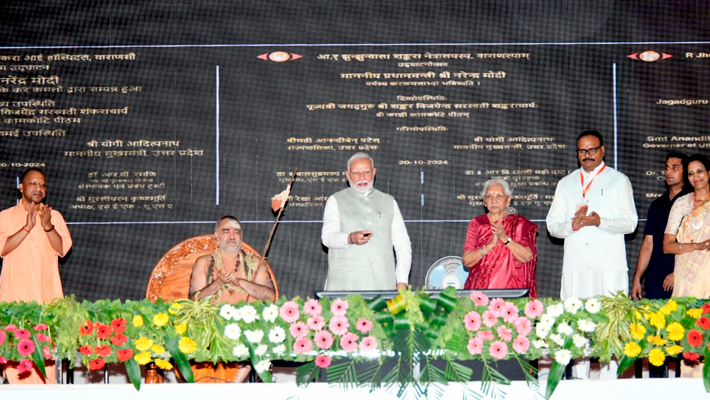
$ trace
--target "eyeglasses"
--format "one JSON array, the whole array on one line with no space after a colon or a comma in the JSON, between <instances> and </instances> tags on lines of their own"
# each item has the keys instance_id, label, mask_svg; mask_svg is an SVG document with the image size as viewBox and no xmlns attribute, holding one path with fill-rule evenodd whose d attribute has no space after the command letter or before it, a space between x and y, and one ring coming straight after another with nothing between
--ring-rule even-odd
<instances>
[{"instance_id":1,"label":"eyeglasses","mask_svg":"<svg viewBox=\"0 0 710 400\"><path fill-rule=\"evenodd\" d=\"M596 147L587 149L577 149L577 151L578 155L583 156L587 154L591 155L595 155L597 152L602 146L600 146Z\"/></svg>"}]
</instances>

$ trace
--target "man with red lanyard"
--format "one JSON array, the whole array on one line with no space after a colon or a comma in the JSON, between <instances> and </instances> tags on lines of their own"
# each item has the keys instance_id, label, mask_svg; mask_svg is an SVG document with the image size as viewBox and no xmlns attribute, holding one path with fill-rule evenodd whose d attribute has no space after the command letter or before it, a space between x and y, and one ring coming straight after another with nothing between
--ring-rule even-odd
<instances>
[{"instance_id":1,"label":"man with red lanyard","mask_svg":"<svg viewBox=\"0 0 710 400\"><path fill-rule=\"evenodd\" d=\"M588 298L599 295L611 296L619 291L628 292L628 270L624 235L635 231L638 220L631 184L627 177L604 163L603 137L597 131L585 131L578 136L576 144L577 157L581 168L558 181L554 198L546 219L548 231L554 237L565 239L562 274L561 299L575 298ZM572 370L574 377L583 379L589 376L589 361L575 363ZM600 379L612 379L616 377L616 362L601 365Z\"/></svg>"}]
</instances>

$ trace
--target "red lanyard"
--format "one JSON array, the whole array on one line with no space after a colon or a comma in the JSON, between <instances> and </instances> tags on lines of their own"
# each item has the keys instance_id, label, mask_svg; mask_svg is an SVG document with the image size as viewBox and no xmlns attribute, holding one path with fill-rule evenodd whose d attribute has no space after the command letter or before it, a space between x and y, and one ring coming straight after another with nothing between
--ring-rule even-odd
<instances>
[{"instance_id":1,"label":"red lanyard","mask_svg":"<svg viewBox=\"0 0 710 400\"><path fill-rule=\"evenodd\" d=\"M589 182L585 188L584 185L584 179L582 171L580 169L580 179L583 189L582 196L583 194L583 199L586 198L586 194L590 188L594 180L597 176L603 172L606 167L606 163L594 177Z\"/></svg>"}]
</instances>

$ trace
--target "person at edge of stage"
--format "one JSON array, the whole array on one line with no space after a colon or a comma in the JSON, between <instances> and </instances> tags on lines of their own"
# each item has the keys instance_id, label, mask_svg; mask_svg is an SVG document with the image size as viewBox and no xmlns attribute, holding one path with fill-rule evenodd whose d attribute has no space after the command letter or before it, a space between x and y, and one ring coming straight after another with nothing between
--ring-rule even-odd
<instances>
[{"instance_id":1,"label":"person at edge of stage","mask_svg":"<svg viewBox=\"0 0 710 400\"><path fill-rule=\"evenodd\" d=\"M482 194L485 208L489 211L472 219L469 225L463 252L463 264L470 271L463 289L488 289L527 288L531 298L537 298L537 288L535 270L537 256L536 247L536 237L538 226L515 212L510 206L512 199L512 191L507 181L500 179L490 179L484 183Z\"/></svg>"},{"instance_id":2,"label":"person at edge of stage","mask_svg":"<svg viewBox=\"0 0 710 400\"><path fill-rule=\"evenodd\" d=\"M64 219L60 213L44 203L48 190L44 172L36 168L31 168L21 173L19 187L21 198L17 205L0 212L0 255L3 259L2 270L0 274L0 301L8 302L17 301L45 303L64 296L59 271L59 257L64 257L69 251L72 245L72 239ZM18 374L18 362L8 362L4 368L4 374L11 384L29 384L54 383L56 376L53 361L46 360L46 380L35 366L29 371Z\"/></svg>"},{"instance_id":3,"label":"person at edge of stage","mask_svg":"<svg viewBox=\"0 0 710 400\"><path fill-rule=\"evenodd\" d=\"M322 242L328 249L328 273L324 290L391 290L407 288L412 258L411 242L401 213L396 201L393 197L374 188L376 172L372 158L365 153L355 153L347 162L348 169L346 173L350 186L330 196L326 202L322 232Z\"/></svg>"},{"instance_id":4,"label":"person at edge of stage","mask_svg":"<svg viewBox=\"0 0 710 400\"><path fill-rule=\"evenodd\" d=\"M639 253L632 283L631 295L632 299L637 300L643 297L641 280L644 279L645 297L649 299L667 299L671 297L673 285L673 272L675 259L674 255L663 254L663 240L670 210L675 200L689 193L688 184L684 170L684 165L687 155L676 152L666 154L665 161L664 177L667 190L649 206L644 232L644 238ZM648 369L650 378L668 377L668 359L661 367L649 365ZM636 376L640 378L641 360L636 361L637 372Z\"/></svg>"},{"instance_id":5,"label":"person at edge of stage","mask_svg":"<svg viewBox=\"0 0 710 400\"><path fill-rule=\"evenodd\" d=\"M628 270L624 235L635 232L638 220L631 184L627 176L604 163L605 149L602 135L596 131L584 131L578 137L576 143L577 159L581 167L561 179L557 185L554 198L546 219L547 228L551 236L564 239L564 250L562 270L561 299L574 298L590 298L598 295L613 296L618 292L628 293ZM590 367L589 358L573 362L571 369L572 376L579 379L588 379ZM600 379L616 379L617 361L601 364Z\"/></svg>"},{"instance_id":6,"label":"person at edge of stage","mask_svg":"<svg viewBox=\"0 0 710 400\"><path fill-rule=\"evenodd\" d=\"M190 283L190 297L194 300L201 300L207 297L212 297L213 302L234 304L239 302L266 301L275 301L275 290L267 267L264 262L260 262L242 249L242 227L237 218L227 215L219 219L215 225L214 233L218 243L218 248L211 254L203 256L197 259L194 265ZM243 382L248 376L252 366L247 362L241 363L237 362L213 364L209 362L193 363L193 372L196 382L208 383L225 382Z\"/></svg>"}]
</instances>

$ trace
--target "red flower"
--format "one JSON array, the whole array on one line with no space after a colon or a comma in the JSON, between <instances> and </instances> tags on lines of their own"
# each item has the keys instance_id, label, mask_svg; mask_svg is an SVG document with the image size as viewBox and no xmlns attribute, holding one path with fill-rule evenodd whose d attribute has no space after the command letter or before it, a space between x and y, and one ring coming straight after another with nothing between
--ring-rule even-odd
<instances>
[{"instance_id":1,"label":"red flower","mask_svg":"<svg viewBox=\"0 0 710 400\"><path fill-rule=\"evenodd\" d=\"M0 356L0 364L6 364L7 362L7 361L4 357Z\"/></svg>"},{"instance_id":2,"label":"red flower","mask_svg":"<svg viewBox=\"0 0 710 400\"><path fill-rule=\"evenodd\" d=\"M33 328L35 331L46 330L48 329L48 325L44 324L38 324Z\"/></svg>"},{"instance_id":3,"label":"red flower","mask_svg":"<svg viewBox=\"0 0 710 400\"><path fill-rule=\"evenodd\" d=\"M103 368L105 365L105 360L102 358L96 358L98 359L91 360L89 364L90 371L91 370L97 370Z\"/></svg>"},{"instance_id":4,"label":"red flower","mask_svg":"<svg viewBox=\"0 0 710 400\"><path fill-rule=\"evenodd\" d=\"M96 323L97 335L98 339L103 340L108 339L112 332L110 327L104 324L100 323Z\"/></svg>"},{"instance_id":5,"label":"red flower","mask_svg":"<svg viewBox=\"0 0 710 400\"><path fill-rule=\"evenodd\" d=\"M95 350L98 355L102 357L106 357L110 355L112 351L111 347L107 345L99 345L101 346L96 346Z\"/></svg>"},{"instance_id":6,"label":"red flower","mask_svg":"<svg viewBox=\"0 0 710 400\"><path fill-rule=\"evenodd\" d=\"M84 345L79 348L79 351L83 354L88 356L89 355L93 354L94 349L93 348L92 346L88 345Z\"/></svg>"},{"instance_id":7,"label":"red flower","mask_svg":"<svg viewBox=\"0 0 710 400\"><path fill-rule=\"evenodd\" d=\"M126 319L122 318L116 318L118 319L114 319L111 323L111 329L116 333L122 333L125 331L126 327Z\"/></svg>"},{"instance_id":8,"label":"red flower","mask_svg":"<svg viewBox=\"0 0 710 400\"><path fill-rule=\"evenodd\" d=\"M2 342L3 344L6 338L6 335L4 331L0 330L0 345L2 345Z\"/></svg>"},{"instance_id":9,"label":"red flower","mask_svg":"<svg viewBox=\"0 0 710 400\"><path fill-rule=\"evenodd\" d=\"M17 371L18 371L18 374L22 374L26 372L30 372L33 368L33 364L31 360L29 359L22 359L19 364Z\"/></svg>"},{"instance_id":10,"label":"red flower","mask_svg":"<svg viewBox=\"0 0 710 400\"><path fill-rule=\"evenodd\" d=\"M126 361L132 358L133 356L133 350L131 349L119 349L117 353L117 356L120 361Z\"/></svg>"},{"instance_id":11,"label":"red flower","mask_svg":"<svg viewBox=\"0 0 710 400\"><path fill-rule=\"evenodd\" d=\"M702 310L704 314L710 314L710 304L706 303L702 306Z\"/></svg>"},{"instance_id":12,"label":"red flower","mask_svg":"<svg viewBox=\"0 0 710 400\"><path fill-rule=\"evenodd\" d=\"M28 339L30 336L31 335L29 331L25 329L20 329L22 330L16 330L14 333L15 337L19 339Z\"/></svg>"},{"instance_id":13,"label":"red flower","mask_svg":"<svg viewBox=\"0 0 710 400\"><path fill-rule=\"evenodd\" d=\"M697 347L701 345L702 341L702 334L698 331L694 329L688 332L687 338L688 344L689 344L694 347Z\"/></svg>"},{"instance_id":14,"label":"red flower","mask_svg":"<svg viewBox=\"0 0 710 400\"><path fill-rule=\"evenodd\" d=\"M696 325L700 325L703 330L708 330L710 327L710 319L704 316L703 316L697 320Z\"/></svg>"},{"instance_id":15,"label":"red flower","mask_svg":"<svg viewBox=\"0 0 710 400\"><path fill-rule=\"evenodd\" d=\"M94 325L91 321L87 320L86 320L84 324L80 327L80 334L86 336L90 335L93 331L94 329Z\"/></svg>"},{"instance_id":16,"label":"red flower","mask_svg":"<svg viewBox=\"0 0 710 400\"><path fill-rule=\"evenodd\" d=\"M683 355L684 358L690 361L695 361L699 359L700 355L696 353L690 352L684 352Z\"/></svg>"},{"instance_id":17,"label":"red flower","mask_svg":"<svg viewBox=\"0 0 710 400\"><path fill-rule=\"evenodd\" d=\"M23 356L27 356L31 354L35 351L35 345L33 341L28 339L23 339L21 340L20 340L17 346L18 353Z\"/></svg>"},{"instance_id":18,"label":"red flower","mask_svg":"<svg viewBox=\"0 0 710 400\"><path fill-rule=\"evenodd\" d=\"M115 345L116 346L121 346L125 344L128 340L127 336L124 335L120 333L114 335L114 336L110 338L111 343Z\"/></svg>"}]
</instances>

